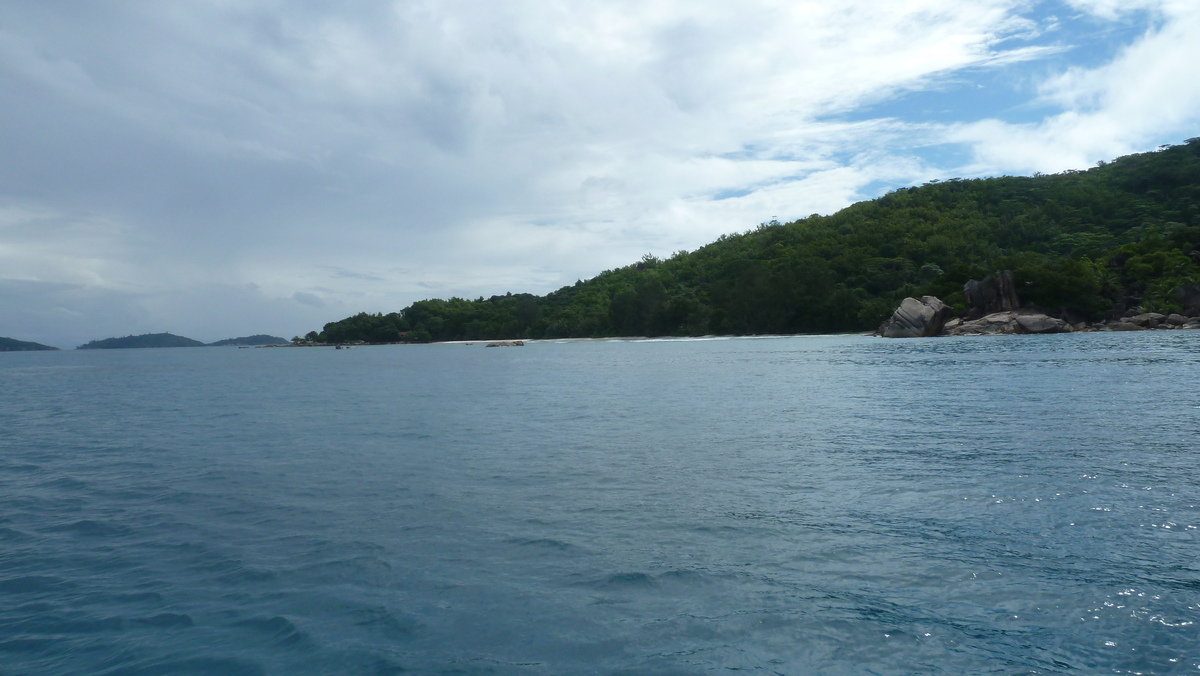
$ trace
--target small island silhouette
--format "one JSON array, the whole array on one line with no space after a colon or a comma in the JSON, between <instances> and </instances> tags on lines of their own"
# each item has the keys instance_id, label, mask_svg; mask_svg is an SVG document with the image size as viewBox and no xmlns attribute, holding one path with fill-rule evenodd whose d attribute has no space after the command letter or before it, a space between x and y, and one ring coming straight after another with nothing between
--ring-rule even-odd
<instances>
[{"instance_id":1,"label":"small island silhouette","mask_svg":"<svg viewBox=\"0 0 1200 676\"><path fill-rule=\"evenodd\" d=\"M77 347L76 349L119 349L220 346L246 346L285 345L292 342L284 338L263 334L225 339L211 343L207 343L169 333L155 333L151 334L133 335L119 338L109 338L91 341Z\"/></svg>"},{"instance_id":2,"label":"small island silhouette","mask_svg":"<svg viewBox=\"0 0 1200 676\"><path fill-rule=\"evenodd\" d=\"M59 348L28 341L23 341L5 337L0 337L0 352L17 351L47 351L58 350Z\"/></svg>"},{"instance_id":3,"label":"small island silhouette","mask_svg":"<svg viewBox=\"0 0 1200 676\"><path fill-rule=\"evenodd\" d=\"M119 349L142 348L193 347L199 347L206 346L203 342L169 333L156 333L154 334L132 335L119 338L114 337L98 340L94 340L79 346L75 349Z\"/></svg>"}]
</instances>

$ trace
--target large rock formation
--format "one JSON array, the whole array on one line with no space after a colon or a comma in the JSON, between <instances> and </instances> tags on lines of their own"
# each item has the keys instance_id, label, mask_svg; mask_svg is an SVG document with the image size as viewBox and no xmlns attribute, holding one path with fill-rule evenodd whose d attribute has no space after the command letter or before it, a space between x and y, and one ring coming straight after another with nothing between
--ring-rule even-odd
<instances>
[{"instance_id":1,"label":"large rock formation","mask_svg":"<svg viewBox=\"0 0 1200 676\"><path fill-rule=\"evenodd\" d=\"M1017 332L1016 321L1016 316L1015 312L1009 312L992 313L977 319L964 321L956 320L949 322L945 328L945 334L950 336L1012 334Z\"/></svg>"},{"instance_id":2,"label":"large rock formation","mask_svg":"<svg viewBox=\"0 0 1200 676\"><path fill-rule=\"evenodd\" d=\"M975 319L989 314L1015 310L1020 307L1020 302L1015 289L1015 285L1012 271L1005 270L996 272L979 281L970 279L964 286L963 292L967 303L970 309L969 318Z\"/></svg>"},{"instance_id":3,"label":"large rock formation","mask_svg":"<svg viewBox=\"0 0 1200 676\"><path fill-rule=\"evenodd\" d=\"M879 329L880 336L891 338L926 337L939 335L952 312L950 307L934 296L925 296L918 300L910 297L904 299L899 307L893 314Z\"/></svg>"},{"instance_id":4,"label":"large rock formation","mask_svg":"<svg viewBox=\"0 0 1200 676\"><path fill-rule=\"evenodd\" d=\"M945 325L945 334L951 336L974 335L1027 334L1061 333L1073 331L1072 327L1066 321L1028 310L1016 310L988 314L978 319L964 321L960 320L953 320Z\"/></svg>"},{"instance_id":5,"label":"large rock formation","mask_svg":"<svg viewBox=\"0 0 1200 676\"><path fill-rule=\"evenodd\" d=\"M1015 320L1019 333L1039 334L1050 333L1061 333L1070 332L1074 329L1069 323L1061 319L1052 317L1042 314L1018 314Z\"/></svg>"}]
</instances>

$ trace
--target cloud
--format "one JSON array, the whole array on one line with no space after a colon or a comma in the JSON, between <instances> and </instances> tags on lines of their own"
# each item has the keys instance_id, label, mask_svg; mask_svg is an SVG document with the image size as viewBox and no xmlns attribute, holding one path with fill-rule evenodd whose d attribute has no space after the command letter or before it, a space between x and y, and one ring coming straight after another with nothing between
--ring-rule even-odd
<instances>
[{"instance_id":1,"label":"cloud","mask_svg":"<svg viewBox=\"0 0 1200 676\"><path fill-rule=\"evenodd\" d=\"M322 308L325 304L321 298L315 294L299 291L298 291L293 294L292 298L298 303L316 308Z\"/></svg>"},{"instance_id":2,"label":"cloud","mask_svg":"<svg viewBox=\"0 0 1200 676\"><path fill-rule=\"evenodd\" d=\"M1188 0L1067 0L1067 4L1076 9L1093 14L1104 19L1113 21L1131 13L1149 11L1157 13L1176 14L1187 11L1193 3Z\"/></svg>"},{"instance_id":3,"label":"cloud","mask_svg":"<svg viewBox=\"0 0 1200 676\"><path fill-rule=\"evenodd\" d=\"M1029 124L1011 124L991 119L961 126L947 133L948 140L970 144L975 151L975 170L1023 172L1033 171L1054 172L1072 168L1084 168L1116 156L1150 148L1168 140L1181 141L1195 134L1200 125L1200 83L1179 64L1200 62L1200 43L1194 37L1200 33L1200 6L1192 4L1147 2L1140 5L1161 12L1164 20L1121 51L1114 60L1094 68L1073 67L1040 83L1039 101L1062 111ZM1106 17L1129 6L1103 2L1074 3Z\"/></svg>"},{"instance_id":4,"label":"cloud","mask_svg":"<svg viewBox=\"0 0 1200 676\"><path fill-rule=\"evenodd\" d=\"M0 5L0 86L15 101L0 118L0 281L10 285L9 306L27 319L52 306L77 315L62 336L111 325L104 311L135 328L173 319L213 338L260 332L293 335L359 310L390 311L431 294L473 297L507 291L546 291L642 256L696 248L723 233L837 208L894 185L946 176L1083 166L1194 127L1195 90L1177 64L1194 62L1195 13L1183 2L1139 3L1137 11L1155 16L1148 31L1107 64L1077 63L1087 33L1023 0L786 3L769 0L740 3L620 0L607 3L452 0L444 2L91 4L64 9L44 2ZM1132 5L1096 0L1072 0L1069 6L1092 22L1126 25ZM1032 107L1051 112L1027 123L954 108L977 99L982 109ZM0 317L0 335L21 334L24 321ZM933 119L929 106L957 110L955 120ZM945 148L969 148L968 160L939 156Z\"/></svg>"},{"instance_id":5,"label":"cloud","mask_svg":"<svg viewBox=\"0 0 1200 676\"><path fill-rule=\"evenodd\" d=\"M99 216L65 214L49 207L12 202L0 205L0 269L6 279L39 282L104 287L120 287L127 284L114 262L125 256L131 244L130 228L126 225Z\"/></svg>"}]
</instances>

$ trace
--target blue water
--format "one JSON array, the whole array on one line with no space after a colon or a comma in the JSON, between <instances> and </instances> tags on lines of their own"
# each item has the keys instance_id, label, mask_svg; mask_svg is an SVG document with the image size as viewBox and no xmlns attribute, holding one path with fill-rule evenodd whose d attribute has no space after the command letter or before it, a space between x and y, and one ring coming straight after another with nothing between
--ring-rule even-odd
<instances>
[{"instance_id":1,"label":"blue water","mask_svg":"<svg viewBox=\"0 0 1200 676\"><path fill-rule=\"evenodd\" d=\"M444 345L333 349L183 349L0 354L0 674L611 674L1198 673L1200 663L1200 331L891 341L856 336L695 341L534 343L521 348Z\"/></svg>"}]
</instances>

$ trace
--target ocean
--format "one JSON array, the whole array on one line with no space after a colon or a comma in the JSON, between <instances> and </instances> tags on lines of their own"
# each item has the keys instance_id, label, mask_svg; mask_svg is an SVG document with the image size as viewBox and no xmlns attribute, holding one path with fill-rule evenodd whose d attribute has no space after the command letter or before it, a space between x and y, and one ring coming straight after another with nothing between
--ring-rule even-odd
<instances>
[{"instance_id":1,"label":"ocean","mask_svg":"<svg viewBox=\"0 0 1200 676\"><path fill-rule=\"evenodd\" d=\"M536 342L508 349L456 344L297 349L200 348L0 354L0 674L773 674L1195 674L1200 660L1200 330L900 340L839 336L675 340Z\"/></svg>"}]
</instances>

